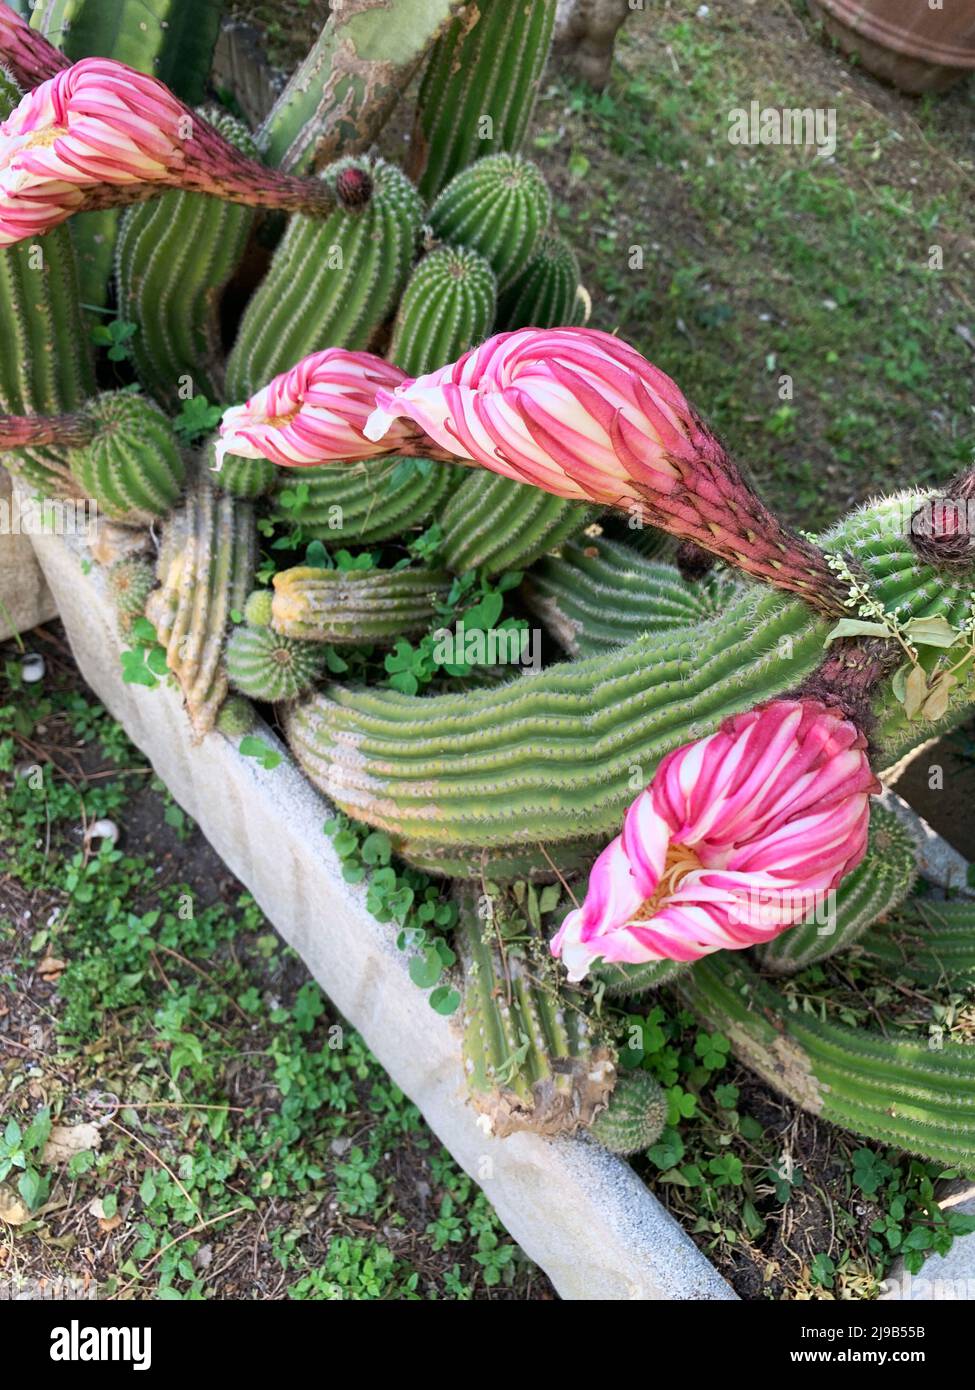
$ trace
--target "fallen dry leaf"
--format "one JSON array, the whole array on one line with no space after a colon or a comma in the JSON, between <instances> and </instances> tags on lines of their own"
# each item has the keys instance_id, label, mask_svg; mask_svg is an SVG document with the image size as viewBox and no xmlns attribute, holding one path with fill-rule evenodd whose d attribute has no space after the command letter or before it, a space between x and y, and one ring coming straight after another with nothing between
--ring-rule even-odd
<instances>
[{"instance_id":1,"label":"fallen dry leaf","mask_svg":"<svg viewBox=\"0 0 975 1390\"><path fill-rule=\"evenodd\" d=\"M24 1202L10 1189L0 1185L0 1220L15 1226L23 1223L29 1219L30 1213Z\"/></svg>"},{"instance_id":2,"label":"fallen dry leaf","mask_svg":"<svg viewBox=\"0 0 975 1390\"><path fill-rule=\"evenodd\" d=\"M53 956L46 956L38 963L37 970L42 979L49 982L58 978L66 968L66 962Z\"/></svg>"},{"instance_id":3,"label":"fallen dry leaf","mask_svg":"<svg viewBox=\"0 0 975 1390\"><path fill-rule=\"evenodd\" d=\"M77 1153L98 1149L101 1142L101 1132L94 1124L88 1123L66 1126L53 1125L41 1157L41 1162L45 1164L54 1164L68 1161Z\"/></svg>"}]
</instances>

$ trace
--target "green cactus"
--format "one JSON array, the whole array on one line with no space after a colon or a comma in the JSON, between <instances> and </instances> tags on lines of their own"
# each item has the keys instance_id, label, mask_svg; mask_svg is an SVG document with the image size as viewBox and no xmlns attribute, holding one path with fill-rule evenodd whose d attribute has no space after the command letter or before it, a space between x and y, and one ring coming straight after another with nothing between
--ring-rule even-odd
<instances>
[{"instance_id":1,"label":"green cactus","mask_svg":"<svg viewBox=\"0 0 975 1390\"><path fill-rule=\"evenodd\" d=\"M410 376L419 376L452 361L469 348L481 342L490 333L496 310L496 280L489 264L475 252L451 247L441 247L430 252L420 261L411 276L399 305L388 358Z\"/></svg>"},{"instance_id":2,"label":"green cactus","mask_svg":"<svg viewBox=\"0 0 975 1390\"><path fill-rule=\"evenodd\" d=\"M256 559L256 526L251 506L215 491L208 477L204 475L194 483L182 505L172 512L164 525L156 572L161 585L149 597L145 613L156 629L158 640L166 649L167 663L183 692L189 718L198 741L212 729L229 690L223 659L224 642L232 612L242 607L252 586Z\"/></svg>"},{"instance_id":3,"label":"green cactus","mask_svg":"<svg viewBox=\"0 0 975 1390\"><path fill-rule=\"evenodd\" d=\"M29 22L73 62L89 56L107 57L159 78L183 100L193 105L203 100L223 10L222 0L194 0L192 7L179 0L153 0L151 7L142 0L36 0ZM103 307L107 303L119 221L117 209L106 209L77 215L71 220L71 232L78 258L82 303Z\"/></svg>"},{"instance_id":4,"label":"green cactus","mask_svg":"<svg viewBox=\"0 0 975 1390\"><path fill-rule=\"evenodd\" d=\"M147 600L156 584L155 569L150 562L140 555L131 555L118 560L107 569L107 582L124 627L128 626L134 618L144 613Z\"/></svg>"},{"instance_id":5,"label":"green cactus","mask_svg":"<svg viewBox=\"0 0 975 1390\"><path fill-rule=\"evenodd\" d=\"M427 521L467 470L419 460L379 458L346 465L303 468L295 480L296 490L287 489L297 498L299 488L305 499L291 509L283 506L280 495L273 519L281 523L298 523L304 536L326 542L367 545L401 536Z\"/></svg>"},{"instance_id":6,"label":"green cactus","mask_svg":"<svg viewBox=\"0 0 975 1390\"><path fill-rule=\"evenodd\" d=\"M312 352L334 346L352 350L369 348L378 329L392 312L408 279L422 222L422 206L415 189L397 167L380 159L357 158L339 161L323 172L322 178L338 186L344 172L353 169L370 180L371 194L362 205L342 206L324 220L295 215L275 252L267 274L248 304L227 363L226 394L230 401L241 401Z\"/></svg>"},{"instance_id":7,"label":"green cactus","mask_svg":"<svg viewBox=\"0 0 975 1390\"><path fill-rule=\"evenodd\" d=\"M432 875L506 883L518 880L543 883L553 882L559 874L566 877L587 871L603 846L603 840L588 837L562 842L550 853L533 846L506 846L491 848L476 845L462 846L444 846L406 840L393 836L393 843L397 854L409 864Z\"/></svg>"},{"instance_id":8,"label":"green cactus","mask_svg":"<svg viewBox=\"0 0 975 1390\"><path fill-rule=\"evenodd\" d=\"M492 922L496 901L486 894L478 900L467 886L459 892L460 915L457 936L464 978L464 1059L472 1103L485 1118L490 1132L500 1137L523 1130L551 1136L573 1132L589 1124L608 1101L615 1079L615 1059L612 1049L598 1037L588 1016L559 991L552 977L545 978L544 945L536 942L537 961L528 949L499 951Z\"/></svg>"},{"instance_id":9,"label":"green cactus","mask_svg":"<svg viewBox=\"0 0 975 1390\"><path fill-rule=\"evenodd\" d=\"M232 694L225 699L216 715L215 726L217 731L231 737L239 737L250 732L256 723L256 713L250 701L242 695Z\"/></svg>"},{"instance_id":10,"label":"green cactus","mask_svg":"<svg viewBox=\"0 0 975 1390\"><path fill-rule=\"evenodd\" d=\"M128 209L120 223L116 264L120 316L139 325L131 344L134 363L141 382L160 404L177 411L189 388L213 401L224 400L223 363L220 330L220 297L238 263L254 219L254 209L199 194L175 191ZM203 113L228 141L251 157L256 153L252 137L242 123L217 107ZM225 479L221 482L228 491L236 491Z\"/></svg>"},{"instance_id":11,"label":"green cactus","mask_svg":"<svg viewBox=\"0 0 975 1390\"><path fill-rule=\"evenodd\" d=\"M745 585L724 612L678 632L652 633L600 656L555 666L493 689L420 698L382 691L329 688L290 710L285 721L292 748L312 781L349 813L402 838L434 847L526 845L616 833L627 805L669 750L713 731L726 716L792 690L820 665L828 625L797 598L758 586ZM854 556L887 609L900 604L902 617L943 615L955 628L968 619L970 584L922 565L898 526L906 498L892 498L868 506L842 521L823 542ZM875 699L875 740L882 758L892 761L938 725L910 722L886 686ZM970 662L953 694L948 721L972 700Z\"/></svg>"},{"instance_id":12,"label":"green cactus","mask_svg":"<svg viewBox=\"0 0 975 1390\"><path fill-rule=\"evenodd\" d=\"M861 954L880 963L891 975L902 976L922 986L948 983L956 990L975 984L975 901L968 899L944 901L934 897L914 897L903 904L886 923L872 927L859 941L856 947Z\"/></svg>"},{"instance_id":13,"label":"green cactus","mask_svg":"<svg viewBox=\"0 0 975 1390\"><path fill-rule=\"evenodd\" d=\"M426 569L348 571L298 566L275 574L271 621L274 630L285 636L317 643L391 645L399 638L424 634L431 626L450 589L451 578L445 572Z\"/></svg>"},{"instance_id":14,"label":"green cactus","mask_svg":"<svg viewBox=\"0 0 975 1390\"><path fill-rule=\"evenodd\" d=\"M842 881L835 893L835 901L824 903L824 909L833 908L828 913L817 910L806 920L787 930L758 950L759 958L766 969L778 974L791 973L848 948L875 922L892 911L910 893L917 875L917 841L895 814L874 803L871 809L868 851L860 865Z\"/></svg>"},{"instance_id":15,"label":"green cactus","mask_svg":"<svg viewBox=\"0 0 975 1390\"><path fill-rule=\"evenodd\" d=\"M865 1029L854 1029L790 1009L788 1000L753 973L738 952L720 952L701 961L677 977L676 987L684 1001L709 1025L729 1037L735 1054L760 1076L806 1110L866 1138L902 1149L967 1173L975 1172L975 1047L947 1042L938 1050L910 1034L891 1031L882 1036Z\"/></svg>"},{"instance_id":16,"label":"green cactus","mask_svg":"<svg viewBox=\"0 0 975 1390\"><path fill-rule=\"evenodd\" d=\"M636 1071L619 1076L606 1109L598 1114L589 1130L594 1138L613 1153L628 1156L644 1151L656 1142L667 1122L668 1108L667 1098L660 1084L646 1072Z\"/></svg>"},{"instance_id":17,"label":"green cactus","mask_svg":"<svg viewBox=\"0 0 975 1390\"><path fill-rule=\"evenodd\" d=\"M143 525L165 516L179 498L185 474L185 463L169 420L157 406L145 398L126 392L105 392L89 402L85 412L95 421L97 433L90 443L69 451L70 468L86 493L96 499L99 507L109 519L133 525Z\"/></svg>"},{"instance_id":18,"label":"green cactus","mask_svg":"<svg viewBox=\"0 0 975 1390\"><path fill-rule=\"evenodd\" d=\"M424 199L431 200L454 175L484 154L517 150L523 141L550 47L557 4L555 0L480 0L477 6L453 22L434 46L420 89L412 143L424 166L419 185Z\"/></svg>"},{"instance_id":19,"label":"green cactus","mask_svg":"<svg viewBox=\"0 0 975 1390\"><path fill-rule=\"evenodd\" d=\"M578 261L573 250L563 238L557 235L546 234L542 238L533 256L507 288L499 300L495 324L496 332L526 327L552 328L581 322L582 301L579 294L580 274Z\"/></svg>"},{"instance_id":20,"label":"green cactus","mask_svg":"<svg viewBox=\"0 0 975 1390\"><path fill-rule=\"evenodd\" d=\"M598 515L597 508L555 497L528 484L522 484L481 469L470 470L450 494L438 518L444 530L443 560L449 569L458 574L477 568L489 576L527 567L581 531Z\"/></svg>"},{"instance_id":21,"label":"green cactus","mask_svg":"<svg viewBox=\"0 0 975 1390\"><path fill-rule=\"evenodd\" d=\"M454 177L430 208L429 221L436 236L449 244L476 251L490 263L497 278L499 292L503 292L518 276L537 249L551 215L551 194L537 166L517 155L501 154L486 157Z\"/></svg>"},{"instance_id":22,"label":"green cactus","mask_svg":"<svg viewBox=\"0 0 975 1390\"><path fill-rule=\"evenodd\" d=\"M321 677L325 668L325 653L316 644L298 640L278 634L269 627L253 626L239 626L232 632L226 648L226 669L231 684L237 691L254 699L270 703L293 700L306 691Z\"/></svg>"},{"instance_id":23,"label":"green cactus","mask_svg":"<svg viewBox=\"0 0 975 1390\"><path fill-rule=\"evenodd\" d=\"M595 655L633 640L646 632L678 631L720 613L742 590L740 579L721 570L699 583L687 583L672 565L648 560L622 543L598 536L574 540L564 545L556 558L546 558L534 566L523 583L522 594L527 607L539 617L571 657Z\"/></svg>"}]
</instances>

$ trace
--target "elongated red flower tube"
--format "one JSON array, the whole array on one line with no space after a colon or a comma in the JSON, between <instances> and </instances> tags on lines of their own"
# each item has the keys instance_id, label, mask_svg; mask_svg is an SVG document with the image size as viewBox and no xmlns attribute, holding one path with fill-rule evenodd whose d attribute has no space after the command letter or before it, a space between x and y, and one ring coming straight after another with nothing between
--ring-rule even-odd
<instances>
[{"instance_id":1,"label":"elongated red flower tube","mask_svg":"<svg viewBox=\"0 0 975 1390\"><path fill-rule=\"evenodd\" d=\"M30 88L52 77L61 69L69 66L69 60L42 35L33 29L16 11L0 0L0 63L7 68L21 87Z\"/></svg>"},{"instance_id":2,"label":"elongated red flower tube","mask_svg":"<svg viewBox=\"0 0 975 1390\"><path fill-rule=\"evenodd\" d=\"M336 191L327 180L297 178L267 168L244 155L157 80L110 59L88 58L61 70L26 95L0 126L0 246L44 233L75 212L143 200L171 187L212 194L227 200L324 216L336 206Z\"/></svg>"},{"instance_id":3,"label":"elongated red flower tube","mask_svg":"<svg viewBox=\"0 0 975 1390\"><path fill-rule=\"evenodd\" d=\"M780 700L726 720L716 733L671 752L661 763L651 783L628 808L622 832L594 862L584 904L568 914L550 948L566 965L571 980L582 979L596 960L634 964L664 960L691 961L721 949L740 949L772 938L830 904L823 899L861 860L866 849L870 795L881 789L868 763L864 736L839 711L812 700Z\"/></svg>"},{"instance_id":4,"label":"elongated red flower tube","mask_svg":"<svg viewBox=\"0 0 975 1390\"><path fill-rule=\"evenodd\" d=\"M526 329L497 335L448 366L379 394L366 434L379 440L394 421L406 415L460 462L474 463L557 495L638 512L645 521L686 539L760 579L797 593L832 617L846 613L843 587L816 547L784 528L753 491L673 380L619 338L583 327L548 330Z\"/></svg>"},{"instance_id":5,"label":"elongated red flower tube","mask_svg":"<svg viewBox=\"0 0 975 1390\"><path fill-rule=\"evenodd\" d=\"M95 432L95 423L88 415L79 413L53 416L31 416L0 415L0 452L43 446L77 447L89 443Z\"/></svg>"}]
</instances>

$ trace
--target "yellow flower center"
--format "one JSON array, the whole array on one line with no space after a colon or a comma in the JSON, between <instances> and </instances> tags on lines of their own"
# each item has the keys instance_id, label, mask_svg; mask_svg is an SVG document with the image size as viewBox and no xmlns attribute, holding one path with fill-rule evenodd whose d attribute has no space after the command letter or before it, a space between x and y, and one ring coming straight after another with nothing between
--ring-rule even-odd
<instances>
[{"instance_id":1,"label":"yellow flower center","mask_svg":"<svg viewBox=\"0 0 975 1390\"><path fill-rule=\"evenodd\" d=\"M683 877L688 873L704 867L693 849L682 845L671 845L668 849L662 875L657 887L652 896L644 902L634 915L632 921L644 921L652 919L661 909L672 894L676 892Z\"/></svg>"},{"instance_id":2,"label":"yellow flower center","mask_svg":"<svg viewBox=\"0 0 975 1390\"><path fill-rule=\"evenodd\" d=\"M22 148L37 148L50 147L60 138L68 134L68 126L53 126L38 129L30 133L26 139Z\"/></svg>"}]
</instances>

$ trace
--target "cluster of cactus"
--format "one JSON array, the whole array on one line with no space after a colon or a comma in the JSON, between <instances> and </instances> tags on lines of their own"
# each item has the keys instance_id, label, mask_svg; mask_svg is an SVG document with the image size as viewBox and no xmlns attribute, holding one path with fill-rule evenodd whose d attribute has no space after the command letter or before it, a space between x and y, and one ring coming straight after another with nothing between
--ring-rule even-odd
<instances>
[{"instance_id":1,"label":"cluster of cactus","mask_svg":"<svg viewBox=\"0 0 975 1390\"><path fill-rule=\"evenodd\" d=\"M566 990L533 925L512 944L495 919L519 888L582 875L666 753L715 729L727 716L796 689L822 665L829 624L800 598L718 571L695 581L680 574L670 540L601 520L599 510L481 470L397 457L287 472L264 460L228 456L214 473L214 440L186 447L193 430L175 426L190 393L236 405L309 353L328 347L375 350L414 376L440 367L496 331L580 323L589 311L574 251L551 227L552 198L538 169L519 153L550 42L557 0L485 0L459 9L435 40L420 85L409 174L368 151L392 86L413 76L412 59L380 61L381 81L345 70L353 35L399 52L404 32L396 1L379 16L336 6L318 45L256 135L226 113L210 113L227 139L273 164L316 168L336 197L328 216L293 215L286 224L196 193L173 191L127 210L87 213L35 243L0 249L0 413L83 420L83 441L17 449L10 463L37 492L95 497L104 518L160 538L154 569L136 546L106 573L123 624L146 612L197 733L246 734L258 718L253 702L275 705L292 750L311 781L349 815L387 832L406 861L457 882L467 1068L473 1100L493 1132L590 1133L615 1152L636 1153L654 1143L666 1119L666 1100L648 1073L619 1071L612 1039L586 990ZM975 976L975 913L970 905L911 900L915 848L898 820L875 806L867 858L838 888L830 921L796 925L748 961L722 953L697 965L599 966L595 975L610 1004L667 982L761 1074L805 1107L861 1133L961 1167L970 1164L975 1069L960 1045L933 1052L901 1034L884 1038L793 1012L769 975L784 975L847 949L927 983ZM528 676L428 696L329 680L345 667L331 647L385 648L432 632L454 579L476 570L483 580L525 572L514 597L565 655ZM203 101L219 3L158 0L150 15L140 0L39 0L31 22L73 58L97 52L157 74L191 104ZM973 576L928 567L897 525L905 499L891 498L854 511L820 540L826 550L848 558L887 612L961 625L968 615ZM106 306L112 271L118 313L136 326L130 356L139 387L98 392L84 306ZM909 721L887 682L873 700L873 743L888 764L962 714L973 694L961 679L941 719ZM268 588L255 590L259 526L290 554ZM310 548L376 547L365 568L330 568ZM0 68L0 115L20 100L19 86ZM253 294L233 320L263 260L269 263Z\"/></svg>"}]
</instances>

